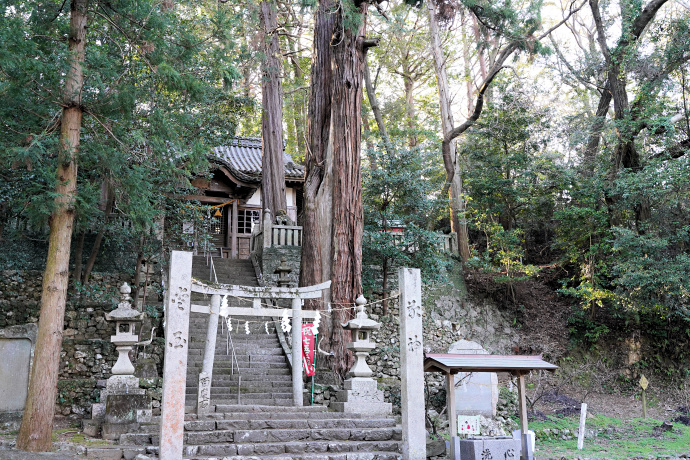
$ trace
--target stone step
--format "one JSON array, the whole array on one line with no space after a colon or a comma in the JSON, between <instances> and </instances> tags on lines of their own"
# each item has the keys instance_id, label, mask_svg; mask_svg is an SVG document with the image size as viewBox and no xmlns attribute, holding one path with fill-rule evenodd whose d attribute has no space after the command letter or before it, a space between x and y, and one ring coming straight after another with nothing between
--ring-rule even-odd
<instances>
[{"instance_id":1,"label":"stone step","mask_svg":"<svg viewBox=\"0 0 690 460\"><path fill-rule=\"evenodd\" d=\"M241 373L242 369L290 369L286 362L279 363L267 362L251 362L245 361L243 362L238 360L239 368ZM228 368L232 367L231 361L224 361L222 362L214 362L213 369ZM199 370L202 366L202 361L188 363L188 369L194 370L195 369ZM238 365L235 365L235 369L237 369Z\"/></svg>"},{"instance_id":2,"label":"stone step","mask_svg":"<svg viewBox=\"0 0 690 460\"><path fill-rule=\"evenodd\" d=\"M261 443L276 444L299 441L305 442L318 441L399 441L401 437L401 429L394 427L390 428L336 428L314 429L268 429L246 430L231 429L227 430L219 429L204 431L185 431L183 435L185 446L229 443L240 444L257 444ZM146 445L146 439L150 439L149 443L155 445L159 443L159 433L137 433L135 434L123 434L120 438L121 442L134 445ZM279 452L264 452L268 453L281 453Z\"/></svg>"},{"instance_id":3,"label":"stone step","mask_svg":"<svg viewBox=\"0 0 690 460\"><path fill-rule=\"evenodd\" d=\"M292 392L279 391L271 392L258 392L242 388L240 392L242 400L261 400L288 399L292 400ZM237 395L237 389L232 390L227 388L211 388L211 396L213 400L224 399L236 399ZM195 399L197 394L196 389L190 389L186 391L187 398L192 395Z\"/></svg>"},{"instance_id":4,"label":"stone step","mask_svg":"<svg viewBox=\"0 0 690 460\"><path fill-rule=\"evenodd\" d=\"M291 370L286 366L283 368L273 368L257 367L245 368L233 369L229 367L215 367L214 365L213 373L219 375L228 375L239 374L243 376L248 375L264 375L268 376L279 375L291 375ZM188 367L187 376L188 380L191 377L198 378L198 368L194 369Z\"/></svg>"},{"instance_id":5,"label":"stone step","mask_svg":"<svg viewBox=\"0 0 690 460\"><path fill-rule=\"evenodd\" d=\"M284 356L284 352L282 348L278 347L264 348L259 348L247 347L243 345L243 349L235 345L235 353L236 357L245 356L254 356L277 355ZM232 350L227 354L225 344L221 346L216 346L215 358L224 358L229 359L232 355ZM192 359L203 358L204 348L199 347L199 348L190 349L188 355L188 359Z\"/></svg>"},{"instance_id":6,"label":"stone step","mask_svg":"<svg viewBox=\"0 0 690 460\"><path fill-rule=\"evenodd\" d=\"M184 425L185 431L241 430L302 429L331 429L338 428L359 429L382 428L395 428L395 420L391 418L369 419L349 417L349 414L308 412L303 414L257 413L224 414L233 418L194 420L185 420ZM156 423L142 424L136 433L130 433L122 435L120 441L121 445L145 445L151 443L151 435L159 435L160 421Z\"/></svg>"},{"instance_id":7,"label":"stone step","mask_svg":"<svg viewBox=\"0 0 690 460\"><path fill-rule=\"evenodd\" d=\"M226 404L216 403L215 413L230 413L234 415L234 413L256 413L265 416L275 415L276 412L284 414L288 414L297 413L301 414L312 413L316 413L335 414L332 412L328 412L328 407L316 405L312 406L290 407L277 409L269 405L261 405L257 404L253 408L245 405L238 405L231 403Z\"/></svg>"},{"instance_id":8,"label":"stone step","mask_svg":"<svg viewBox=\"0 0 690 460\"><path fill-rule=\"evenodd\" d=\"M277 406L281 407L290 406L294 404L292 397L288 399L276 398L269 398L251 399L242 395L240 401L242 405L250 406L255 405L267 405L275 407ZM212 405L237 405L237 397L230 396L229 398L214 398L210 401ZM196 404L197 399L197 395L186 395L186 403L190 405Z\"/></svg>"},{"instance_id":9,"label":"stone step","mask_svg":"<svg viewBox=\"0 0 690 460\"><path fill-rule=\"evenodd\" d=\"M284 356L269 354L260 354L241 355L237 355L235 359L231 360L234 362L236 358L237 363L265 363L269 364L276 363L285 363L286 360ZM218 356L217 354L214 359L214 363L224 363L230 366L230 355L223 355Z\"/></svg>"},{"instance_id":10,"label":"stone step","mask_svg":"<svg viewBox=\"0 0 690 460\"><path fill-rule=\"evenodd\" d=\"M291 375L272 375L270 379L267 379L266 376L259 374L248 374L244 375L241 375L242 385L246 383L259 382L280 386L286 384L291 385ZM230 374L216 374L214 371L212 383L212 386L217 383L221 385L229 385L233 384L236 385L239 380L239 376L236 372L234 375Z\"/></svg>"},{"instance_id":11,"label":"stone step","mask_svg":"<svg viewBox=\"0 0 690 460\"><path fill-rule=\"evenodd\" d=\"M196 420L235 420L239 421L256 420L323 420L327 419L334 420L340 420L344 419L351 420L365 420L364 416L357 414L348 414L336 412L312 411L303 410L301 411L295 411L290 408L284 408L278 413L274 407L272 412L240 411L234 410L231 412L223 412L225 406L216 406L216 412L196 416ZM303 409L320 406L305 406Z\"/></svg>"},{"instance_id":12,"label":"stone step","mask_svg":"<svg viewBox=\"0 0 690 460\"><path fill-rule=\"evenodd\" d=\"M269 335L263 334L263 335L252 334L237 337L233 335L231 345L237 348L243 348L247 349L259 345L267 346L269 348L276 348L280 347L280 342L274 334ZM201 349L205 348L206 335L204 330L204 334L192 335L189 336L189 345L190 349L201 348ZM216 349L225 349L226 343L226 337L219 333L216 339ZM222 339L222 344L220 343Z\"/></svg>"},{"instance_id":13,"label":"stone step","mask_svg":"<svg viewBox=\"0 0 690 460\"><path fill-rule=\"evenodd\" d=\"M291 389L292 387L290 382L280 382L276 383L272 382L267 382L256 381L252 382L242 382L240 388L243 393L249 392L264 393L280 392L281 393L291 393ZM229 384L226 382L216 385L214 381L212 385L212 394L218 394L225 393L236 394L238 386L237 384ZM187 393L197 393L198 385L186 385Z\"/></svg>"},{"instance_id":14,"label":"stone step","mask_svg":"<svg viewBox=\"0 0 690 460\"><path fill-rule=\"evenodd\" d=\"M253 444L219 444L192 446L185 447L184 458L204 459L231 460L246 460L250 458L259 458L268 460L275 459L336 460L396 460L403 457L398 453L400 447L398 441L380 441L376 442L356 441L327 441L303 442L294 441L290 442Z\"/></svg>"}]
</instances>

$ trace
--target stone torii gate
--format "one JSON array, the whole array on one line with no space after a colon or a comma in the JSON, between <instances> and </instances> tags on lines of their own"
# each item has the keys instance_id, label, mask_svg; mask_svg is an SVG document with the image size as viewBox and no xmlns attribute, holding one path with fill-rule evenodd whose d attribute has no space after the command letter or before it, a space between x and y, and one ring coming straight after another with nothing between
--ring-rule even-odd
<instances>
[{"instance_id":1,"label":"stone torii gate","mask_svg":"<svg viewBox=\"0 0 690 460\"><path fill-rule=\"evenodd\" d=\"M210 393L221 297L225 295L252 299L253 307L231 307L226 310L229 316L280 317L283 309L261 308L261 299L291 299L292 311L292 377L294 406L303 406L302 357L302 318L315 318L316 311L301 311L302 300L320 298L322 291L330 287L330 281L313 286L297 288L273 287L249 287L225 285L210 286L192 281L192 252L172 251L165 303L165 354L163 375L162 403L159 459L164 460L177 460L182 459L189 328L190 311L210 314L209 318L202 370L199 377L198 411L202 412L210 407ZM191 292L211 295L210 306L191 304Z\"/></svg>"}]
</instances>

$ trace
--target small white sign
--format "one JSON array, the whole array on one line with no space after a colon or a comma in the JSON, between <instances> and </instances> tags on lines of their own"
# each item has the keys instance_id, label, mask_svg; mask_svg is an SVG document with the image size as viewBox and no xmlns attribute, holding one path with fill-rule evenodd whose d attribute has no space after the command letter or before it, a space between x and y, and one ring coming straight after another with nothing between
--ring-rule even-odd
<instances>
[{"instance_id":1,"label":"small white sign","mask_svg":"<svg viewBox=\"0 0 690 460\"><path fill-rule=\"evenodd\" d=\"M463 435L480 435L480 425L479 416L472 416L458 415L458 434Z\"/></svg>"}]
</instances>

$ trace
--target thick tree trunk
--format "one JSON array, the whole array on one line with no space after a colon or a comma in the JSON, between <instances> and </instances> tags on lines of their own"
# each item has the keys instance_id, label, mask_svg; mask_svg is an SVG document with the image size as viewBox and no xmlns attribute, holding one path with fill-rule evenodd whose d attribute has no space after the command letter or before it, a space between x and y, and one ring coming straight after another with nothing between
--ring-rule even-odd
<instances>
[{"instance_id":1,"label":"thick tree trunk","mask_svg":"<svg viewBox=\"0 0 690 460\"><path fill-rule=\"evenodd\" d=\"M304 193L304 223L300 278L300 286L307 286L317 284L330 279L330 242L331 216L327 208L331 207L331 194L329 177L331 173L330 145L331 141L331 99L332 95L331 40L335 21L334 10L334 0L321 0L315 16L310 92L307 122L307 142ZM313 309L324 308L325 304L315 301L308 301L304 308ZM330 325L323 321L324 331L321 332L322 337L329 338ZM325 295L323 300L328 302L329 296Z\"/></svg>"},{"instance_id":2,"label":"thick tree trunk","mask_svg":"<svg viewBox=\"0 0 690 460\"><path fill-rule=\"evenodd\" d=\"M449 86L445 64L445 58L441 47L439 27L435 12L436 4L435 0L428 0L429 17L432 53L434 58L441 112L444 143L443 159L447 178L449 194L451 227L452 231L457 233L458 241L458 252L463 262L468 261L470 254L467 226L465 218L465 202L463 196L462 169L461 161L458 155L454 138L445 143L454 128L449 91Z\"/></svg>"},{"instance_id":3,"label":"thick tree trunk","mask_svg":"<svg viewBox=\"0 0 690 460\"><path fill-rule=\"evenodd\" d=\"M73 228L77 178L77 158L82 120L81 94L83 85L83 69L87 23L88 0L73 0L71 6L68 65L65 81L58 162L55 208L50 220L50 231L48 253L43 279L39 325L31 376L24 414L17 439L17 449L38 452L49 451L52 443L52 424L54 414L67 289L68 289L70 249Z\"/></svg>"},{"instance_id":4,"label":"thick tree trunk","mask_svg":"<svg viewBox=\"0 0 690 460\"><path fill-rule=\"evenodd\" d=\"M285 189L285 175L283 153L283 124L282 87L281 81L282 63L277 26L277 13L275 3L267 1L261 1L261 27L264 34L262 73L262 173L262 203L263 209L269 209L274 217L280 211L287 212L287 207Z\"/></svg>"},{"instance_id":5,"label":"thick tree trunk","mask_svg":"<svg viewBox=\"0 0 690 460\"><path fill-rule=\"evenodd\" d=\"M333 251L332 255L331 294L334 305L339 306L354 305L355 298L362 293L361 279L363 218L360 161L361 125L361 109L364 85L363 76L366 49L364 43L367 3L360 5L361 22L359 31L348 29L341 11L338 16L333 39L333 89L332 112L333 159ZM352 356L344 347L350 339L350 333L339 326L351 319L353 309L338 308L334 311L331 339L331 349L334 353L334 371L343 377L352 363Z\"/></svg>"}]
</instances>

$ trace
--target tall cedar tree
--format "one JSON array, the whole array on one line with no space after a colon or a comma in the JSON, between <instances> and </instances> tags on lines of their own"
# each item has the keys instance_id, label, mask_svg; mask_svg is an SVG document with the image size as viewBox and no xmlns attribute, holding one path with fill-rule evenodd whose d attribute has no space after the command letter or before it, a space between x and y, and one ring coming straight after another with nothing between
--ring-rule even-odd
<instances>
[{"instance_id":1,"label":"tall cedar tree","mask_svg":"<svg viewBox=\"0 0 690 460\"><path fill-rule=\"evenodd\" d=\"M3 63L0 117L4 129L0 130L2 173L0 177L0 189L12 191L11 180L16 177L26 178L21 184L22 194L13 194L6 203L20 225L28 219L26 208L37 223L42 216L49 217L50 231L35 357L24 416L17 442L19 449L38 451L50 450L68 282L71 239L79 214L109 213L112 205L98 211L99 184L106 181L113 186L119 218L131 224L133 235L148 235L172 200L169 210L185 204L168 198L182 191L192 174L206 169L207 144L218 145L233 136L232 98L221 83L235 74L228 62L233 43L217 32L223 28L197 28L176 14L171 3L146 2L118 3L89 0L72 0L69 14L62 11L61 2L19 3L0 17L0 23L23 31L13 40L10 27L0 27L0 35L14 43L2 50ZM63 48L59 39L69 24L68 47ZM226 46L209 49L220 40ZM16 109L25 106L31 109L24 112Z\"/></svg>"},{"instance_id":2,"label":"tall cedar tree","mask_svg":"<svg viewBox=\"0 0 690 460\"><path fill-rule=\"evenodd\" d=\"M24 414L17 439L17 448L35 452L49 451L52 444L52 420L54 414L65 308L69 276L69 264L77 180L77 164L83 112L81 97L84 80L83 68L85 57L88 0L72 0L70 9L68 66L62 96L62 112L58 161L55 209L51 216L48 256L44 273L39 324L31 376Z\"/></svg>"},{"instance_id":3,"label":"tall cedar tree","mask_svg":"<svg viewBox=\"0 0 690 460\"><path fill-rule=\"evenodd\" d=\"M316 13L308 124L309 147L306 160L304 241L302 256L301 285L315 284L328 279L332 281L330 299L334 307L331 324L326 326L325 337L334 355L331 368L340 376L344 376L351 364L351 357L345 348L350 334L340 326L351 317L351 308L356 297L362 293L361 273L362 261L362 211L360 157L361 127L361 108L364 85L363 70L367 46L372 46L365 38L368 2L346 2L337 7L332 0L321 0Z\"/></svg>"},{"instance_id":4,"label":"tall cedar tree","mask_svg":"<svg viewBox=\"0 0 690 460\"><path fill-rule=\"evenodd\" d=\"M261 29L263 34L262 89L262 197L263 209L270 210L274 218L279 210L284 212L287 208L285 192L285 178L283 152L283 107L282 103L283 95L281 80L282 66L278 30L276 5L269 1L262 1L261 6Z\"/></svg>"}]
</instances>

